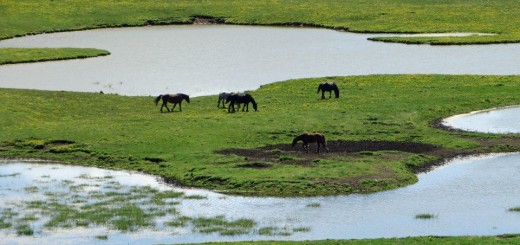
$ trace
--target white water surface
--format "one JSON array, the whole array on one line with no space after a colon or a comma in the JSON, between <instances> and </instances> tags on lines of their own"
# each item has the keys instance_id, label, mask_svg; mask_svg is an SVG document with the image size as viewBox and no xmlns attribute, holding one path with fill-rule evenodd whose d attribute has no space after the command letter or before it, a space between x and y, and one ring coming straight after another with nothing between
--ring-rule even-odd
<instances>
[{"instance_id":1,"label":"white water surface","mask_svg":"<svg viewBox=\"0 0 520 245\"><path fill-rule=\"evenodd\" d=\"M457 115L444 119L442 123L446 126L466 131L501 134L520 133L520 106L512 106L510 107L489 109L487 110L477 111L465 114Z\"/></svg>"},{"instance_id":2,"label":"white water surface","mask_svg":"<svg viewBox=\"0 0 520 245\"><path fill-rule=\"evenodd\" d=\"M385 36L381 34L356 34L325 29L215 25L183 25L104 29L36 35L0 41L0 47L69 47L105 49L112 53L108 56L78 60L6 65L0 66L0 87L29 89L116 93L123 95L156 95L166 93L181 92L194 96L218 94L223 91L240 91L256 89L261 85L289 79L314 77L380 74L520 74L520 44L443 46L394 44L368 41L368 37Z\"/></svg>"},{"instance_id":3,"label":"white water surface","mask_svg":"<svg viewBox=\"0 0 520 245\"><path fill-rule=\"evenodd\" d=\"M373 194L357 194L346 196L302 198L267 198L230 196L203 190L183 189L170 186L153 177L133 172L104 170L90 167L70 166L54 164L41 164L18 162L6 162L0 165L0 207L17 206L12 203L33 200L38 193L27 194L23 189L37 184L42 190L52 191L53 186L67 180L80 184L78 176L87 174L103 181L118 182L124 186L150 186L163 190L174 190L208 197L201 200L183 200L178 207L180 214L192 217L211 217L222 214L231 219L247 218L255 220L260 226L299 227L309 228L309 232L300 232L287 236L265 236L253 233L239 236L224 236L197 233L184 228L179 230L164 229L125 233L105 229L104 227L55 230L44 230L32 236L18 236L8 229L0 231L0 244L66 244L139 244L199 242L227 240L290 240L345 239L421 236L452 236L473 235L477 236L516 233L520 232L520 213L507 210L520 206L520 187L517 183L520 176L520 153L511 153L454 159L445 165L427 173L419 174L419 182L411 186ZM414 216L425 213L435 215L432 219L418 219ZM108 240L97 240L94 235L107 234ZM309 204L319 204L318 207L309 207ZM103 183L98 183L97 188L103 188ZM49 183L47 188L42 187L43 183Z\"/></svg>"}]
</instances>

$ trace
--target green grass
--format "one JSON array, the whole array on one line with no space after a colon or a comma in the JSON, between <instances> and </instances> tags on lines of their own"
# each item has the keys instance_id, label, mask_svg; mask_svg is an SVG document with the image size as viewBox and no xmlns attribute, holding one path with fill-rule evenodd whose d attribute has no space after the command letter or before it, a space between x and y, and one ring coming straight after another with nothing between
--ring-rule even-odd
<instances>
[{"instance_id":1,"label":"green grass","mask_svg":"<svg viewBox=\"0 0 520 245\"><path fill-rule=\"evenodd\" d=\"M422 214L418 214L414 217L417 219L432 219L436 217L435 215L427 213L420 213Z\"/></svg>"},{"instance_id":2,"label":"green grass","mask_svg":"<svg viewBox=\"0 0 520 245\"><path fill-rule=\"evenodd\" d=\"M23 63L37 62L46 61L51 61L71 59L85 58L109 55L110 53L105 50L92 49L78 48L0 48L0 65L8 64Z\"/></svg>"},{"instance_id":3,"label":"green grass","mask_svg":"<svg viewBox=\"0 0 520 245\"><path fill-rule=\"evenodd\" d=\"M508 209L509 211L514 212L520 212L520 207L516 207Z\"/></svg>"},{"instance_id":4,"label":"green grass","mask_svg":"<svg viewBox=\"0 0 520 245\"><path fill-rule=\"evenodd\" d=\"M447 237L429 236L417 237L399 238L377 239L367 239L345 240L329 240L307 241L260 241L254 242L250 241L232 242L220 242L202 243L200 244L223 245L232 245L236 244L247 245L287 245L291 244L300 245L376 245L415 244L432 244L461 245L484 244L518 244L520 241L520 235L504 235L500 236L477 236L455 237Z\"/></svg>"},{"instance_id":5,"label":"green grass","mask_svg":"<svg viewBox=\"0 0 520 245\"><path fill-rule=\"evenodd\" d=\"M443 1L431 0L415 1L399 0L395 1L381 0L364 1L358 0L349 1L335 0L320 1L302 0L276 1L272 0L262 1L233 0L173 1L130 0L116 1L43 1L33 0L27 1L5 0L0 2L0 14L2 18L0 25L0 39L4 39L32 34L112 27L191 23L195 16L208 16L218 18L229 24L314 26L347 30L355 32L388 33L418 33L463 32L494 33L499 34L492 36L445 37L416 38L412 37L389 37L373 39L378 41L413 43L452 44L516 43L520 41L520 20L516 17L520 11L520 5L516 0L494 1L481 0L467 1ZM0 64L86 57L106 55L107 51L74 49L0 49Z\"/></svg>"},{"instance_id":6,"label":"green grass","mask_svg":"<svg viewBox=\"0 0 520 245\"><path fill-rule=\"evenodd\" d=\"M338 83L343 92L340 99L321 100L315 93L317 84L325 79L318 78L293 80L266 85L252 93L259 104L259 112L241 112L230 114L213 106L217 96L196 97L181 112L160 113L150 97L134 97L85 93L0 89L0 140L0 157L30 157L57 160L106 168L136 170L164 177L168 181L187 186L193 186L245 195L298 196L346 194L356 192L374 192L411 184L418 181L414 171L430 165L446 156L473 153L517 151L520 145L518 135L505 136L447 131L430 127L433 121L447 116L486 108L518 104L520 100L518 76L385 75L341 77L326 78ZM435 145L439 148L438 152L413 153L396 150L388 151L363 151L346 154L338 153L305 154L300 151L288 151L293 137L304 132L323 132L330 143L339 140L353 142L369 141L380 142L409 142ZM216 152L236 147L259 155L244 156L238 151L227 154ZM275 149L260 150L255 148L278 144ZM148 159L163 159L159 163Z\"/></svg>"}]
</instances>

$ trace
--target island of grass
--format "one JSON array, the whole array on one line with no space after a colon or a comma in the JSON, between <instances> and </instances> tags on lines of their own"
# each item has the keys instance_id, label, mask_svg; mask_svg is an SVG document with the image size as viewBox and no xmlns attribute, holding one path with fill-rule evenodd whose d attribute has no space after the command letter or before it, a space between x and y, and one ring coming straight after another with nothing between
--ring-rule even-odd
<instances>
[{"instance_id":1,"label":"island of grass","mask_svg":"<svg viewBox=\"0 0 520 245\"><path fill-rule=\"evenodd\" d=\"M88 58L92 57L105 56L111 53L105 50L85 48L0 48L0 65L8 64L25 63L62 60Z\"/></svg>"},{"instance_id":2,"label":"island of grass","mask_svg":"<svg viewBox=\"0 0 520 245\"><path fill-rule=\"evenodd\" d=\"M135 170L160 176L168 181L184 186L199 187L232 194L267 196L312 196L375 192L413 184L418 180L415 174L455 156L481 153L519 151L520 138L517 134L500 135L451 131L440 128L439 119L452 115L488 108L519 104L520 76L422 75L373 75L368 76L334 77L292 80L265 85L251 93L259 105L258 111L229 113L224 109L216 108L217 95L192 98L191 103L183 105L183 112L160 113L152 97L137 97L87 93L0 89L0 140L0 158L40 158L105 168ZM311 144L310 153L303 152L300 145L294 148L290 145L292 138L304 132L321 132L327 137L330 153L312 153L316 146ZM339 99L322 99L316 93L317 85L324 80L337 82L342 92Z\"/></svg>"}]
</instances>

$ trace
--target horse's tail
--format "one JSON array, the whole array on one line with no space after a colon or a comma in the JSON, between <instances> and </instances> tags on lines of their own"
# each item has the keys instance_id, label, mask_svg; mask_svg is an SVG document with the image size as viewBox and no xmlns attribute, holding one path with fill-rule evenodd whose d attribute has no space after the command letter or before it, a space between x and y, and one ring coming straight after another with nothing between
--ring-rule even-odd
<instances>
[{"instance_id":1,"label":"horse's tail","mask_svg":"<svg viewBox=\"0 0 520 245\"><path fill-rule=\"evenodd\" d=\"M339 98L339 89L337 85L335 84L334 83L333 90L334 88L335 98Z\"/></svg>"},{"instance_id":2,"label":"horse's tail","mask_svg":"<svg viewBox=\"0 0 520 245\"><path fill-rule=\"evenodd\" d=\"M159 101L162 97L162 95L160 95L154 99L154 103L156 104L156 107Z\"/></svg>"},{"instance_id":3,"label":"horse's tail","mask_svg":"<svg viewBox=\"0 0 520 245\"><path fill-rule=\"evenodd\" d=\"M321 135L322 141L323 141L322 144L325 148L327 153L328 151L329 153L329 148L327 146L326 139L324 135Z\"/></svg>"}]
</instances>

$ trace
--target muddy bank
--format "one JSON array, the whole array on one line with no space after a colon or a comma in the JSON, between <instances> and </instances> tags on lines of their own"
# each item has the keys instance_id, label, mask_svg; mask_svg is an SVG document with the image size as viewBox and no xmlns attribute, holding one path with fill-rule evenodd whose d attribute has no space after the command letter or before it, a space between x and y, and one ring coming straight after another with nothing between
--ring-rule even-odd
<instances>
[{"instance_id":1,"label":"muddy bank","mask_svg":"<svg viewBox=\"0 0 520 245\"><path fill-rule=\"evenodd\" d=\"M224 155L235 155L243 157L248 163L243 165L243 167L259 168L266 168L272 166L268 163L284 161L285 156L290 164L296 164L311 167L316 160L321 159L327 159L342 156L362 157L380 151L393 151L405 153L421 154L435 157L435 160L421 166L409 166L413 171L417 173L428 171L437 166L442 165L452 158L471 155L495 152L511 152L520 151L520 138L512 136L511 137L493 138L479 138L471 137L466 139L479 143L479 147L468 149L445 148L430 144L411 142L387 141L372 141L368 140L356 141L348 141L340 140L327 142L329 153L322 149L320 153L316 153L316 144L310 144L309 153L303 151L301 143L294 147L289 144L282 144L270 145L253 149L245 149L233 148L216 151L216 153Z\"/></svg>"}]
</instances>

